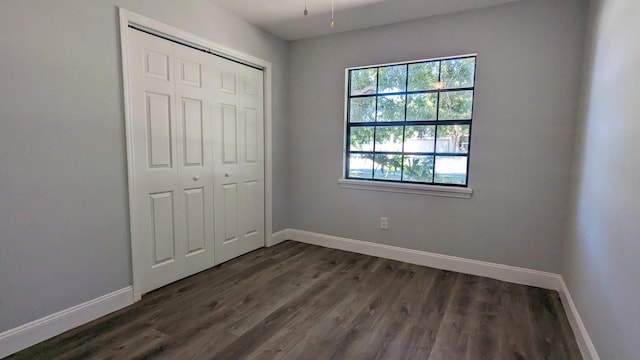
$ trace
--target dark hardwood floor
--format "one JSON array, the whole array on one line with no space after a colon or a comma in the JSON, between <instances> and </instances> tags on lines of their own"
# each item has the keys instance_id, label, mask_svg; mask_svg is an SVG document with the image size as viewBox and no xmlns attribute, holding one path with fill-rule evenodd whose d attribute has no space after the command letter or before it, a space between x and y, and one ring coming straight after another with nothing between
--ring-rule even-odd
<instances>
[{"instance_id":1,"label":"dark hardwood floor","mask_svg":"<svg viewBox=\"0 0 640 360\"><path fill-rule=\"evenodd\" d=\"M11 359L379 359L582 359L557 293L543 289L518 285L480 277L433 269L394 261L288 241L272 248L261 249L148 294L138 303L68 332L14 355Z\"/></svg>"}]
</instances>

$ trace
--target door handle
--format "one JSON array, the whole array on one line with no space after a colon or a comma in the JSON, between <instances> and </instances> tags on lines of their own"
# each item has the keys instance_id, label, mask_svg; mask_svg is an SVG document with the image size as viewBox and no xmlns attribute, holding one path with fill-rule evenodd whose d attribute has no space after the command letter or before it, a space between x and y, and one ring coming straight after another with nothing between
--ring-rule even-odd
<instances>
[{"instance_id":1,"label":"door handle","mask_svg":"<svg viewBox=\"0 0 640 360\"><path fill-rule=\"evenodd\" d=\"M225 177L229 177L230 175L227 173L225 173Z\"/></svg>"},{"instance_id":2,"label":"door handle","mask_svg":"<svg viewBox=\"0 0 640 360\"><path fill-rule=\"evenodd\" d=\"M193 181L198 181L199 179L200 178L196 175L197 176L193 176L192 180L193 178Z\"/></svg>"}]
</instances>

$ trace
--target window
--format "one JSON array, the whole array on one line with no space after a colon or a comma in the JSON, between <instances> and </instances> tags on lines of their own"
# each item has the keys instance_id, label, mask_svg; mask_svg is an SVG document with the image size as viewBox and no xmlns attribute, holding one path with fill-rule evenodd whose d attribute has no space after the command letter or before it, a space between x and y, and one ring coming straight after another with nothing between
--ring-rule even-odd
<instances>
[{"instance_id":1,"label":"window","mask_svg":"<svg viewBox=\"0 0 640 360\"><path fill-rule=\"evenodd\" d=\"M346 179L354 179L467 187L474 94L476 56L463 56L451 58L348 69L345 175Z\"/></svg>"}]
</instances>

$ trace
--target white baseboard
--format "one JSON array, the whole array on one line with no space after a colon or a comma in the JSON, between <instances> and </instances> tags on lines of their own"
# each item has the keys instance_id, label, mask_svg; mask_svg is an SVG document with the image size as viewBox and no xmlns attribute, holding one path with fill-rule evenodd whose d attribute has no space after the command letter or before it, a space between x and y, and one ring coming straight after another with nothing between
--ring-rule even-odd
<instances>
[{"instance_id":1,"label":"white baseboard","mask_svg":"<svg viewBox=\"0 0 640 360\"><path fill-rule=\"evenodd\" d=\"M557 291L559 294L582 355L585 360L599 360L599 357L584 325L572 300L567 287L561 275L518 267L499 264L415 250L316 233L293 229L284 230L286 239L331 248L384 258L445 270L487 277L509 282L548 289Z\"/></svg>"},{"instance_id":2,"label":"white baseboard","mask_svg":"<svg viewBox=\"0 0 640 360\"><path fill-rule=\"evenodd\" d=\"M271 240L269 244L266 244L267 247L275 246L276 245L287 240L287 229L284 229L279 231L272 234Z\"/></svg>"},{"instance_id":3,"label":"white baseboard","mask_svg":"<svg viewBox=\"0 0 640 360\"><path fill-rule=\"evenodd\" d=\"M534 286L559 291L561 286L560 275L556 274L523 268L451 256L362 241L298 230L292 229L287 229L287 235L288 239L311 244L348 251L395 260L428 267L487 277L519 284Z\"/></svg>"},{"instance_id":4,"label":"white baseboard","mask_svg":"<svg viewBox=\"0 0 640 360\"><path fill-rule=\"evenodd\" d=\"M584 360L600 360L599 356L592 342L584 324L573 301L567 286L563 278L561 278L561 286L562 290L558 291L570 324Z\"/></svg>"},{"instance_id":5,"label":"white baseboard","mask_svg":"<svg viewBox=\"0 0 640 360\"><path fill-rule=\"evenodd\" d=\"M127 306L133 303L133 288L130 286L50 315L31 322L10 330L0 333L0 358L3 358L74 328Z\"/></svg>"}]
</instances>

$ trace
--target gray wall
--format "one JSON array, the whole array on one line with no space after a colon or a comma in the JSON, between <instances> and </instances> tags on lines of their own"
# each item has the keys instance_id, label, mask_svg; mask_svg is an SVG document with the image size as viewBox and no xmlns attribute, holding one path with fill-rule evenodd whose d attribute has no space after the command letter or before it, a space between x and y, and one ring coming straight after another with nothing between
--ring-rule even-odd
<instances>
[{"instance_id":1,"label":"gray wall","mask_svg":"<svg viewBox=\"0 0 640 360\"><path fill-rule=\"evenodd\" d=\"M593 3L590 49L588 57L576 155L573 189L572 210L568 237L563 256L564 264L562 273L579 312L601 358L615 360L640 359L640 313L638 303L640 296L640 220L640 194L637 187L640 182L640 85L638 74L640 49L638 45L640 2L627 0L602 0Z\"/></svg>"},{"instance_id":2,"label":"gray wall","mask_svg":"<svg viewBox=\"0 0 640 360\"><path fill-rule=\"evenodd\" d=\"M293 42L291 46L290 105L290 227L305 230L409 248L554 272L560 271L560 254L565 231L567 206L583 51L583 33L586 22L586 9L579 0L539 0L514 3L502 6ZM344 88L344 69L348 67L478 52L476 96L469 183L475 192L470 200L387 193L339 188L337 182L342 175ZM379 216L389 216L389 231L379 230Z\"/></svg>"},{"instance_id":3,"label":"gray wall","mask_svg":"<svg viewBox=\"0 0 640 360\"><path fill-rule=\"evenodd\" d=\"M273 79L274 209L274 232L285 227L287 210L286 112L288 44L263 32L204 0L173 1L169 0L76 1L4 0L0 17L0 332L130 285L131 270L122 84L118 26L116 6L120 6L255 56L271 61L274 65Z\"/></svg>"}]
</instances>

